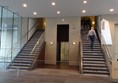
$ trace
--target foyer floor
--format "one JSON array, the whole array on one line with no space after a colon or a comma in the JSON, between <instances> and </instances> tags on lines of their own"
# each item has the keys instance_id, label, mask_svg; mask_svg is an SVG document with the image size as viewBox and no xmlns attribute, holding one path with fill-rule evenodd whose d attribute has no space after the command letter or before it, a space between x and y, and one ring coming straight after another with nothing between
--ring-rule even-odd
<instances>
[{"instance_id":1,"label":"foyer floor","mask_svg":"<svg viewBox=\"0 0 118 83\"><path fill-rule=\"evenodd\" d=\"M84 75L80 75L78 72L78 70L73 70L57 69L43 68L39 68L31 71L20 71L20 72L16 70L0 70L0 83L118 83L118 82L113 82L109 77L103 76L102 77L100 76Z\"/></svg>"}]
</instances>

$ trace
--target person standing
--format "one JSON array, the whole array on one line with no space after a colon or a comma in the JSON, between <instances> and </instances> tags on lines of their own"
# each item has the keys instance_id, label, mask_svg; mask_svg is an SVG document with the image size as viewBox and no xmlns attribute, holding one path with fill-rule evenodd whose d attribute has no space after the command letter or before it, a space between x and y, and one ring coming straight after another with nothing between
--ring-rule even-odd
<instances>
[{"instance_id":1,"label":"person standing","mask_svg":"<svg viewBox=\"0 0 118 83\"><path fill-rule=\"evenodd\" d=\"M93 27L91 27L91 28L88 32L87 37L87 41L89 37L91 41L91 43L90 48L91 46L91 50L93 50L93 46L95 38L95 36L97 40L97 37L95 31Z\"/></svg>"}]
</instances>

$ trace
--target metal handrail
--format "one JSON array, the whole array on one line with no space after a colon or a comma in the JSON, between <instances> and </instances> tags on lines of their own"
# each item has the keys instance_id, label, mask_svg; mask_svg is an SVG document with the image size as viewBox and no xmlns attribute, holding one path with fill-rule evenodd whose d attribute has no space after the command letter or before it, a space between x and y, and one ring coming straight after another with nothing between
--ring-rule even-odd
<instances>
[{"instance_id":1,"label":"metal handrail","mask_svg":"<svg viewBox=\"0 0 118 83\"><path fill-rule=\"evenodd\" d=\"M5 61L6 63L6 59L7 59L9 54L11 54L14 50L15 48L21 40L27 36L32 30L33 29L36 27L37 27L38 24L36 22L30 29L28 32L24 33L22 37L20 37L20 38L13 46L12 48L11 46L11 48L7 53L5 57ZM12 59L11 58L11 60L12 60Z\"/></svg>"}]
</instances>

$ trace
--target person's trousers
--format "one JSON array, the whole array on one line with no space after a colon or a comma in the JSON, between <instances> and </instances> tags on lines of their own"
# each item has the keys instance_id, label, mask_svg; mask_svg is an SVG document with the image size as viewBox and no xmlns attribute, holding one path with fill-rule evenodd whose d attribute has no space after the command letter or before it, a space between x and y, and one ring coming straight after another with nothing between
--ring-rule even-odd
<instances>
[{"instance_id":1,"label":"person's trousers","mask_svg":"<svg viewBox=\"0 0 118 83\"><path fill-rule=\"evenodd\" d=\"M90 37L91 43L91 50L93 50L93 46L95 38L95 36L93 35L88 36Z\"/></svg>"}]
</instances>

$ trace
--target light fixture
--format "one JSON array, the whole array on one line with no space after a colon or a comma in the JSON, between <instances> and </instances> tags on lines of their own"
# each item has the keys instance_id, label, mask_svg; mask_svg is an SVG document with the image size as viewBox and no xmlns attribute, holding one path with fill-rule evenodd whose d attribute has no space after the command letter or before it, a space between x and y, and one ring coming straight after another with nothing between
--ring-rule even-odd
<instances>
[{"instance_id":1,"label":"light fixture","mask_svg":"<svg viewBox=\"0 0 118 83\"><path fill-rule=\"evenodd\" d=\"M53 43L54 42L50 42L51 46Z\"/></svg>"},{"instance_id":2,"label":"light fixture","mask_svg":"<svg viewBox=\"0 0 118 83\"><path fill-rule=\"evenodd\" d=\"M108 10L111 12L112 12L115 10L113 9Z\"/></svg>"},{"instance_id":3,"label":"light fixture","mask_svg":"<svg viewBox=\"0 0 118 83\"><path fill-rule=\"evenodd\" d=\"M57 14L60 14L60 11L57 11Z\"/></svg>"},{"instance_id":4,"label":"light fixture","mask_svg":"<svg viewBox=\"0 0 118 83\"><path fill-rule=\"evenodd\" d=\"M87 10L82 10L83 13L87 12L85 11Z\"/></svg>"},{"instance_id":5,"label":"light fixture","mask_svg":"<svg viewBox=\"0 0 118 83\"><path fill-rule=\"evenodd\" d=\"M92 24L94 25L95 23L93 20Z\"/></svg>"},{"instance_id":6,"label":"light fixture","mask_svg":"<svg viewBox=\"0 0 118 83\"><path fill-rule=\"evenodd\" d=\"M61 20L64 21L64 19Z\"/></svg>"},{"instance_id":7,"label":"light fixture","mask_svg":"<svg viewBox=\"0 0 118 83\"><path fill-rule=\"evenodd\" d=\"M77 43L73 42L73 46L74 45Z\"/></svg>"},{"instance_id":8,"label":"light fixture","mask_svg":"<svg viewBox=\"0 0 118 83\"><path fill-rule=\"evenodd\" d=\"M83 1L84 4L88 3L86 2L88 1Z\"/></svg>"},{"instance_id":9,"label":"light fixture","mask_svg":"<svg viewBox=\"0 0 118 83\"><path fill-rule=\"evenodd\" d=\"M52 2L52 5L55 6L57 4L54 2Z\"/></svg>"},{"instance_id":10,"label":"light fixture","mask_svg":"<svg viewBox=\"0 0 118 83\"><path fill-rule=\"evenodd\" d=\"M37 15L37 12L32 13L35 15Z\"/></svg>"},{"instance_id":11,"label":"light fixture","mask_svg":"<svg viewBox=\"0 0 118 83\"><path fill-rule=\"evenodd\" d=\"M23 7L27 7L27 3L26 5L24 2Z\"/></svg>"}]
</instances>

